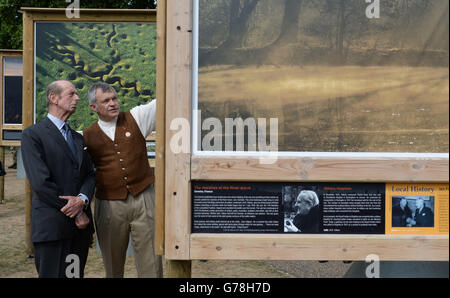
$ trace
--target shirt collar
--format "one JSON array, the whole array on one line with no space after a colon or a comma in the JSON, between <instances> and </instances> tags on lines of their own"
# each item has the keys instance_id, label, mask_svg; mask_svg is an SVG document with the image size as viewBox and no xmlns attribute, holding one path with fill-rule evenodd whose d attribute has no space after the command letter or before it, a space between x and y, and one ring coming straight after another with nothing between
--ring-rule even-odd
<instances>
[{"instance_id":1,"label":"shirt collar","mask_svg":"<svg viewBox=\"0 0 450 298\"><path fill-rule=\"evenodd\" d=\"M49 113L48 112L47 116L57 128L61 131L61 130L66 123L62 120L54 116Z\"/></svg>"}]
</instances>

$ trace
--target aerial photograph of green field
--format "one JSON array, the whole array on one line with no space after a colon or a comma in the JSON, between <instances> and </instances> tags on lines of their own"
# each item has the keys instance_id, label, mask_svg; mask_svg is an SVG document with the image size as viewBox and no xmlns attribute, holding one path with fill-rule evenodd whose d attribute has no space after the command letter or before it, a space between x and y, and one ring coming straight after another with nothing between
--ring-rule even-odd
<instances>
[{"instance_id":1,"label":"aerial photograph of green field","mask_svg":"<svg viewBox=\"0 0 450 298\"><path fill-rule=\"evenodd\" d=\"M146 103L155 98L156 90L156 23L101 23L79 22L38 22L36 26L36 57L35 61L36 77L36 98L35 103L36 113L35 122L42 120L47 114L45 91L48 84L56 80L70 80L75 86L81 99L78 104L76 113L69 118L69 125L76 130L82 130L86 128L97 119L97 115L90 110L87 98L87 91L93 83L100 81L108 83L116 89L122 111L127 111L138 105Z\"/></svg>"},{"instance_id":2,"label":"aerial photograph of green field","mask_svg":"<svg viewBox=\"0 0 450 298\"><path fill-rule=\"evenodd\" d=\"M357 0L219 0L215 1L199 0L198 105L202 119L213 117L220 119L255 118L278 118L278 150L296 152L388 152L449 153L449 2L445 0L392 0L380 1L379 18L370 18L369 3ZM210 131L204 130L202 137Z\"/></svg>"}]
</instances>

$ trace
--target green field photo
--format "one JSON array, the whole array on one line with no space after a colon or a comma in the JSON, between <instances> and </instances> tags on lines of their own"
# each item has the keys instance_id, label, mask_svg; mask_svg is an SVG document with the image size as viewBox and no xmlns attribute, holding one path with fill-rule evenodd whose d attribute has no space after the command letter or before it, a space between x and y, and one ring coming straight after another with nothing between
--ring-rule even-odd
<instances>
[{"instance_id":1,"label":"green field photo","mask_svg":"<svg viewBox=\"0 0 450 298\"><path fill-rule=\"evenodd\" d=\"M46 116L47 112L45 91L48 84L56 80L68 80L74 84L80 97L76 113L69 118L69 125L76 130L82 130L86 128L97 119L97 115L90 110L87 98L87 92L92 84L99 81L105 82L113 86L118 94L121 110L125 112L138 105L147 103L155 98L156 88L156 23L99 23L77 22L38 22L36 26L36 57L35 61L36 77L36 96L35 100L36 116L36 123Z\"/></svg>"}]
</instances>

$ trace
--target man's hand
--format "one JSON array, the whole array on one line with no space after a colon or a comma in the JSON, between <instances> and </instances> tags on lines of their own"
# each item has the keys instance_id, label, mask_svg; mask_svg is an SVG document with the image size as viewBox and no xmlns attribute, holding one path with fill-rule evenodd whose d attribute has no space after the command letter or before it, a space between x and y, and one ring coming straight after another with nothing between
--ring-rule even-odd
<instances>
[{"instance_id":1,"label":"man's hand","mask_svg":"<svg viewBox=\"0 0 450 298\"><path fill-rule=\"evenodd\" d=\"M69 218L73 218L76 216L82 211L84 207L84 203L80 196L59 196L59 198L69 201L67 203L61 210L65 215L71 217Z\"/></svg>"},{"instance_id":2,"label":"man's hand","mask_svg":"<svg viewBox=\"0 0 450 298\"><path fill-rule=\"evenodd\" d=\"M285 231L290 232L297 232L300 230L293 224L292 220L288 219L286 219L285 222Z\"/></svg>"},{"instance_id":3,"label":"man's hand","mask_svg":"<svg viewBox=\"0 0 450 298\"><path fill-rule=\"evenodd\" d=\"M90 222L89 218L87 216L83 211L82 213L79 217L75 219L75 222L76 226L80 229L85 229L88 225Z\"/></svg>"}]
</instances>

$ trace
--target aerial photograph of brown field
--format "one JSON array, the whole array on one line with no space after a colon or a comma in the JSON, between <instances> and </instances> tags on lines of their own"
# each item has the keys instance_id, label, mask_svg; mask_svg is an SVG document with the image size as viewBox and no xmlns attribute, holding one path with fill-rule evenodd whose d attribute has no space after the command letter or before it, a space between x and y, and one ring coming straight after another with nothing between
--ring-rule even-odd
<instances>
[{"instance_id":1,"label":"aerial photograph of brown field","mask_svg":"<svg viewBox=\"0 0 450 298\"><path fill-rule=\"evenodd\" d=\"M368 18L368 4L363 1L298 0L288 1L264 0L244 1L204 1L200 2L199 29L198 107L203 118L216 117L222 121L226 118L278 118L278 151L311 152L395 152L440 153L449 151L449 2L442 0L399 0L381 1L379 18Z\"/></svg>"}]
</instances>

